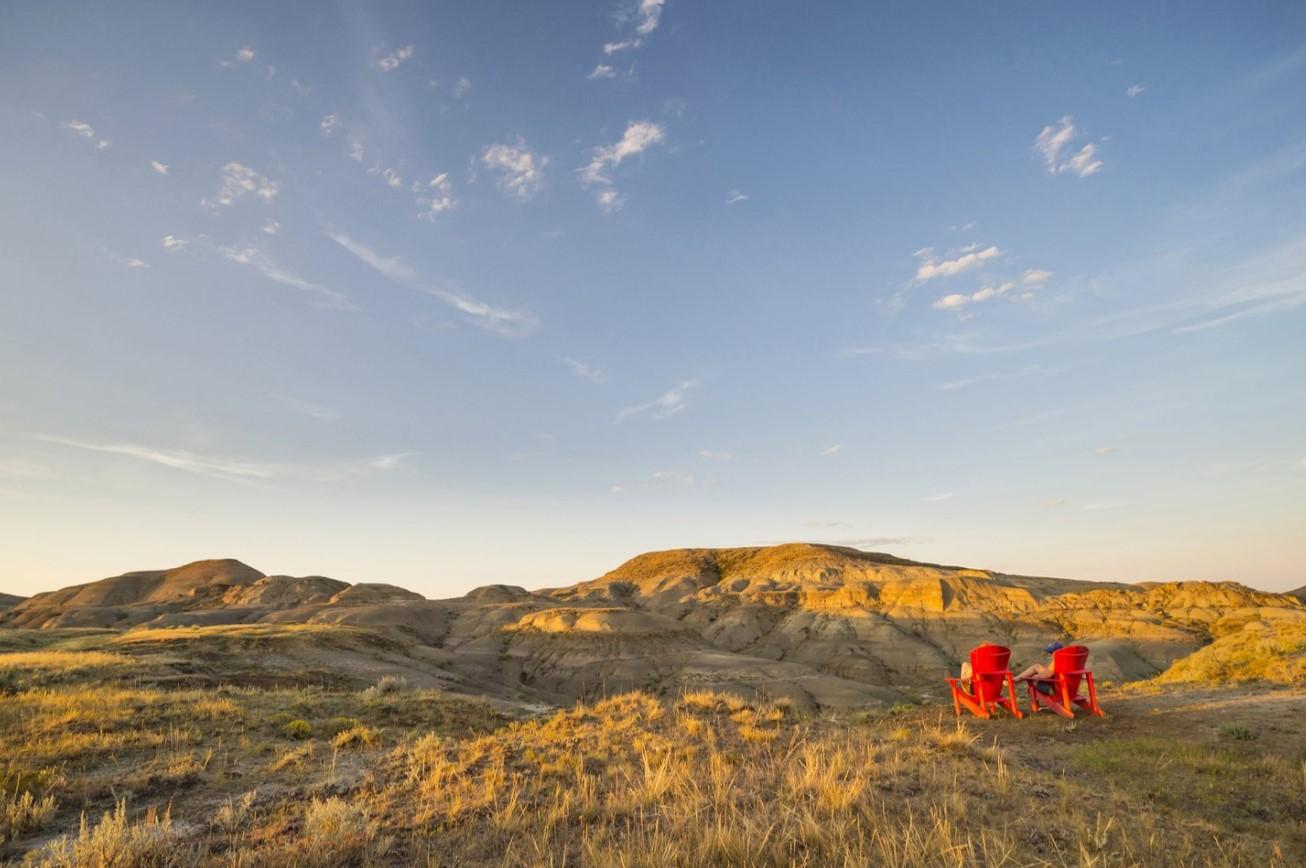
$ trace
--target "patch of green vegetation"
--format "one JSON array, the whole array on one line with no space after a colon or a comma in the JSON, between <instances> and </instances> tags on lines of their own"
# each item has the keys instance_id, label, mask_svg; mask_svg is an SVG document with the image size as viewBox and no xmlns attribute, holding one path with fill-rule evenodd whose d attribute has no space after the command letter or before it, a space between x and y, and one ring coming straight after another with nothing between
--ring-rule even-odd
<instances>
[{"instance_id":1,"label":"patch of green vegetation","mask_svg":"<svg viewBox=\"0 0 1306 868\"><path fill-rule=\"evenodd\" d=\"M285 724L281 729L282 734L288 738L299 740L304 740L312 737L312 727L310 723L302 719L293 719Z\"/></svg>"},{"instance_id":2,"label":"patch of green vegetation","mask_svg":"<svg viewBox=\"0 0 1306 868\"><path fill-rule=\"evenodd\" d=\"M1306 794L1302 786L1302 768L1287 757L1254 749L1244 744L1209 744L1157 737L1099 740L1075 746L1071 754L1071 765L1083 772L1107 778L1114 786L1155 806L1200 817L1239 830L1274 835L1286 825L1290 827L1306 821ZM1227 729L1249 734L1248 728L1236 726ZM1232 736L1235 741L1247 741L1243 736Z\"/></svg>"}]
</instances>

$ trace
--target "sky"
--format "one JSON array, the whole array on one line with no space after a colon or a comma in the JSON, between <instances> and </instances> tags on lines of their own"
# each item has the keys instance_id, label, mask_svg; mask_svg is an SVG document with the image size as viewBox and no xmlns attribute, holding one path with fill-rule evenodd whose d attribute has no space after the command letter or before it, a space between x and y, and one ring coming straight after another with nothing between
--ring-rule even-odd
<instances>
[{"instance_id":1,"label":"sky","mask_svg":"<svg viewBox=\"0 0 1306 868\"><path fill-rule=\"evenodd\" d=\"M916 3L610 0L551 2L134 4L6 3L0 6L0 590L23 595L127 571L233 556L265 572L396 583L438 598L493 581L542 588L593 578L643 550L812 540L1015 573L1122 580L1228 579L1275 591L1306 585L1306 5L1296 2Z\"/></svg>"}]
</instances>

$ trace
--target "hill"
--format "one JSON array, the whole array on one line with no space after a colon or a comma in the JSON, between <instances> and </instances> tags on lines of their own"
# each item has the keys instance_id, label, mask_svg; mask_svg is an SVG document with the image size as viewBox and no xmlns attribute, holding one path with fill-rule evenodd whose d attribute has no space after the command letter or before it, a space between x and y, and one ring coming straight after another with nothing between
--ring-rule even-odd
<instances>
[{"instance_id":1,"label":"hill","mask_svg":"<svg viewBox=\"0 0 1306 868\"><path fill-rule=\"evenodd\" d=\"M924 563L845 547L792 544L766 547L676 550L641 554L595 580L534 592L506 585L485 586L456 599L432 600L391 585L346 582L321 576L268 576L236 560L205 560L169 570L135 572L35 596L0 614L0 626L23 628L107 628L152 631L161 638L165 629L267 625L332 625L383 632L420 663L409 673L449 690L557 705L635 688L668 695L687 688L710 687L786 700L802 707L864 705L931 693L974 645L986 639L1011 646L1014 667L1041 659L1041 649L1050 639L1080 641L1092 647L1099 679L1149 679L1212 643L1245 630L1306 622L1306 607L1295 596L1260 592L1235 583L1173 582L1138 585L1015 575L973 568ZM331 668L330 633L318 633L312 646L297 648L296 666ZM228 642L254 641L228 630Z\"/></svg>"},{"instance_id":2,"label":"hill","mask_svg":"<svg viewBox=\"0 0 1306 868\"><path fill-rule=\"evenodd\" d=\"M0 613L11 608L26 599L15 595L0 593Z\"/></svg>"}]
</instances>

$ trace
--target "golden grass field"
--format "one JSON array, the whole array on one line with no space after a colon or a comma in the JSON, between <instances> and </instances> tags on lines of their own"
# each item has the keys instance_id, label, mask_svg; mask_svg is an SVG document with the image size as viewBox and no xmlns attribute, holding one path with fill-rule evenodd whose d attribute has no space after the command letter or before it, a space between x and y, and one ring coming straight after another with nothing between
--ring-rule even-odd
<instances>
[{"instance_id":1,"label":"golden grass field","mask_svg":"<svg viewBox=\"0 0 1306 868\"><path fill-rule=\"evenodd\" d=\"M1298 865L1306 862L1306 691L1290 684L1141 684L1103 690L1107 719L956 720L942 699L855 713L802 713L780 704L702 690L669 697L630 693L552 713L492 705L383 679L372 686L299 686L244 668L198 686L174 675L188 663L212 665L218 644L249 641L246 651L270 654L299 627L169 631L9 631L0 642L0 858L17 864L51 866L636 865Z\"/></svg>"}]
</instances>

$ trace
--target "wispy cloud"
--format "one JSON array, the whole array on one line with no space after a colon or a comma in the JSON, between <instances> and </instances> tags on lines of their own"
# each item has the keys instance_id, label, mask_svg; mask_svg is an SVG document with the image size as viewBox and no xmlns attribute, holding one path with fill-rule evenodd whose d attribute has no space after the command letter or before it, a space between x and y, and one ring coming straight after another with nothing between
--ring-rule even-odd
<instances>
[{"instance_id":1,"label":"wispy cloud","mask_svg":"<svg viewBox=\"0 0 1306 868\"><path fill-rule=\"evenodd\" d=\"M937 502L941 502L953 499L954 493L949 491L927 496L920 498L924 502L930 503Z\"/></svg>"},{"instance_id":2,"label":"wispy cloud","mask_svg":"<svg viewBox=\"0 0 1306 868\"><path fill-rule=\"evenodd\" d=\"M1119 451L1117 447L1107 446L1096 447L1094 451L1098 455L1108 455Z\"/></svg>"},{"instance_id":3,"label":"wispy cloud","mask_svg":"<svg viewBox=\"0 0 1306 868\"><path fill-rule=\"evenodd\" d=\"M747 201L749 197L748 195L738 190L729 190L726 196L725 203L728 206Z\"/></svg>"},{"instance_id":4,"label":"wispy cloud","mask_svg":"<svg viewBox=\"0 0 1306 868\"><path fill-rule=\"evenodd\" d=\"M598 185L603 188L596 195L597 202L605 212L610 212L621 206L622 198L613 186L611 171L627 159L642 153L654 145L663 142L665 138L665 130L662 125L648 121L632 121L628 125L621 139L614 144L595 148L591 162L582 170L582 180L589 185Z\"/></svg>"},{"instance_id":5,"label":"wispy cloud","mask_svg":"<svg viewBox=\"0 0 1306 868\"><path fill-rule=\"evenodd\" d=\"M1045 126L1035 140L1034 149L1042 158L1049 173L1054 175L1069 172L1080 177L1087 177L1096 173L1102 168L1103 162L1096 157L1097 145L1093 143L1084 144L1079 150L1068 156L1064 153L1071 143L1079 134L1070 115L1061 118L1057 124Z\"/></svg>"},{"instance_id":6,"label":"wispy cloud","mask_svg":"<svg viewBox=\"0 0 1306 868\"><path fill-rule=\"evenodd\" d=\"M166 250L178 250L190 244L189 240L184 239L171 235L165 235L161 240L162 247Z\"/></svg>"},{"instance_id":7,"label":"wispy cloud","mask_svg":"<svg viewBox=\"0 0 1306 868\"><path fill-rule=\"evenodd\" d=\"M245 196L251 196L269 202L276 198L280 190L280 183L260 174L254 170L236 162L231 162L223 166L220 175L220 186L214 200L202 200L201 204L213 210L228 207Z\"/></svg>"},{"instance_id":8,"label":"wispy cloud","mask_svg":"<svg viewBox=\"0 0 1306 868\"><path fill-rule=\"evenodd\" d=\"M633 21L635 35L621 41L604 43L603 48L604 55L611 55L641 47L646 39L658 28L665 5L665 0L639 0L632 17L628 12L620 15L624 22Z\"/></svg>"},{"instance_id":9,"label":"wispy cloud","mask_svg":"<svg viewBox=\"0 0 1306 868\"><path fill-rule=\"evenodd\" d=\"M289 475L292 471L290 465L258 462L222 457L206 456L183 450L166 450L134 444L91 442L58 436L36 435L37 440L71 448L132 458L190 473L234 481L248 481L268 480Z\"/></svg>"},{"instance_id":10,"label":"wispy cloud","mask_svg":"<svg viewBox=\"0 0 1306 868\"><path fill-rule=\"evenodd\" d=\"M457 201L453 194L448 173L442 173L429 180L424 188L420 188L415 202L419 207L419 219L434 220L437 215L454 209L457 205Z\"/></svg>"},{"instance_id":11,"label":"wispy cloud","mask_svg":"<svg viewBox=\"0 0 1306 868\"><path fill-rule=\"evenodd\" d=\"M157 465L183 472L248 485L265 485L280 480L297 479L318 482L334 482L353 476L395 470L407 459L420 453L404 452L314 466L260 461L198 453L187 450L172 450L137 444L88 441L69 437L37 434L31 436L38 441L74 449L122 457Z\"/></svg>"},{"instance_id":12,"label":"wispy cloud","mask_svg":"<svg viewBox=\"0 0 1306 868\"><path fill-rule=\"evenodd\" d=\"M1130 99L1138 97L1146 91L1145 87L1139 84L1135 84L1128 87L1125 92Z\"/></svg>"},{"instance_id":13,"label":"wispy cloud","mask_svg":"<svg viewBox=\"0 0 1306 868\"><path fill-rule=\"evenodd\" d=\"M576 377L597 384L605 384L608 380L608 375L604 370L570 358L564 358L563 361Z\"/></svg>"},{"instance_id":14,"label":"wispy cloud","mask_svg":"<svg viewBox=\"0 0 1306 868\"><path fill-rule=\"evenodd\" d=\"M952 277L977 267L989 260L998 257L1002 252L997 246L991 245L982 249L971 250L951 259L937 259L932 249L927 248L917 252L923 260L917 269L915 279L918 283L941 277Z\"/></svg>"},{"instance_id":15,"label":"wispy cloud","mask_svg":"<svg viewBox=\"0 0 1306 868\"><path fill-rule=\"evenodd\" d=\"M316 295L320 306L343 310L356 310L355 306L345 294L339 291L308 280L275 263L267 254L252 247L236 248L224 247L219 250L226 259L234 263L250 267L271 281Z\"/></svg>"},{"instance_id":16,"label":"wispy cloud","mask_svg":"<svg viewBox=\"0 0 1306 868\"><path fill-rule=\"evenodd\" d=\"M111 140L104 138L98 138L95 129L89 124L81 120L73 119L62 123L61 126L79 137L94 141L96 150L103 150L109 148L112 144Z\"/></svg>"},{"instance_id":17,"label":"wispy cloud","mask_svg":"<svg viewBox=\"0 0 1306 868\"><path fill-rule=\"evenodd\" d=\"M333 113L324 116L319 123L319 127L321 134L325 137L331 137L340 129L341 123L339 116Z\"/></svg>"},{"instance_id":18,"label":"wispy cloud","mask_svg":"<svg viewBox=\"0 0 1306 868\"><path fill-rule=\"evenodd\" d=\"M472 83L469 78L465 76L461 76L455 83L452 89L452 93L455 99L461 100L466 97L472 88Z\"/></svg>"},{"instance_id":19,"label":"wispy cloud","mask_svg":"<svg viewBox=\"0 0 1306 868\"><path fill-rule=\"evenodd\" d=\"M968 388L988 382L1007 380L1024 379L1044 372L1043 368L1037 365L1030 365L1014 371L992 372L946 382L939 385L938 389L942 391L951 391Z\"/></svg>"},{"instance_id":20,"label":"wispy cloud","mask_svg":"<svg viewBox=\"0 0 1306 868\"><path fill-rule=\"evenodd\" d=\"M156 160L152 160L150 163L151 168L157 173L165 176L169 174L169 166Z\"/></svg>"},{"instance_id":21,"label":"wispy cloud","mask_svg":"<svg viewBox=\"0 0 1306 868\"><path fill-rule=\"evenodd\" d=\"M820 454L825 457L832 457L841 453L844 449L843 444L835 444L823 449Z\"/></svg>"},{"instance_id":22,"label":"wispy cloud","mask_svg":"<svg viewBox=\"0 0 1306 868\"><path fill-rule=\"evenodd\" d=\"M586 77L590 80L607 79L615 78L616 74L615 68L611 65L599 63L595 67Z\"/></svg>"},{"instance_id":23,"label":"wispy cloud","mask_svg":"<svg viewBox=\"0 0 1306 868\"><path fill-rule=\"evenodd\" d=\"M377 60L377 65L383 72L390 72L396 69L413 55L414 51L414 46L410 45L398 49L388 54L383 56Z\"/></svg>"},{"instance_id":24,"label":"wispy cloud","mask_svg":"<svg viewBox=\"0 0 1306 868\"><path fill-rule=\"evenodd\" d=\"M1008 292L1016 287L1015 282L1003 282L1003 283L986 286L972 293L954 293L943 296L932 303L932 307L938 310L959 310L971 304L980 303L1005 296Z\"/></svg>"},{"instance_id":25,"label":"wispy cloud","mask_svg":"<svg viewBox=\"0 0 1306 868\"><path fill-rule=\"evenodd\" d=\"M686 398L689 391L698 385L698 380L691 379L684 381L650 401L620 410L616 417L618 421L639 416L647 416L654 419L663 419L682 413L687 407Z\"/></svg>"},{"instance_id":26,"label":"wispy cloud","mask_svg":"<svg viewBox=\"0 0 1306 868\"><path fill-rule=\"evenodd\" d=\"M704 449L700 449L697 453L700 458L710 461L731 461L734 457L733 453L728 451Z\"/></svg>"},{"instance_id":27,"label":"wispy cloud","mask_svg":"<svg viewBox=\"0 0 1306 868\"><path fill-rule=\"evenodd\" d=\"M328 237L355 257L393 283L430 295L463 313L471 322L479 327L504 337L521 337L533 332L537 324L536 318L526 313L497 308L468 295L448 289L431 285L422 280L414 269L396 257L385 257L378 254L370 247L342 233L329 233Z\"/></svg>"},{"instance_id":28,"label":"wispy cloud","mask_svg":"<svg viewBox=\"0 0 1306 868\"><path fill-rule=\"evenodd\" d=\"M1038 286L1044 284L1053 276L1053 272L1039 269L1028 269L1024 272L1022 283L1027 286Z\"/></svg>"},{"instance_id":29,"label":"wispy cloud","mask_svg":"<svg viewBox=\"0 0 1306 868\"><path fill-rule=\"evenodd\" d=\"M481 156L481 164L487 169L497 174L496 185L501 192L520 200L526 200L539 190L543 182L543 172L549 158L540 155L530 149L519 136L514 144L495 144L484 149Z\"/></svg>"}]
</instances>

